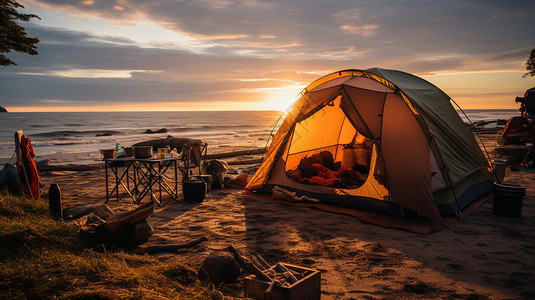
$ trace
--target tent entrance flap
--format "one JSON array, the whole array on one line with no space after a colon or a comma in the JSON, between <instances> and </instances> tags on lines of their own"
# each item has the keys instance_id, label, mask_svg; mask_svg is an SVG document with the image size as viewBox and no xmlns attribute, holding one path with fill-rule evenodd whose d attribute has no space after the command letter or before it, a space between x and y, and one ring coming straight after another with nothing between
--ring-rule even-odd
<instances>
[{"instance_id":1,"label":"tent entrance flap","mask_svg":"<svg viewBox=\"0 0 535 300\"><path fill-rule=\"evenodd\" d=\"M361 186L367 179L370 168L371 155L373 146L369 139L359 133L348 119L341 107L341 95L332 101L301 122L297 122L291 140L285 166L285 171L288 178L297 182L306 184L342 188L355 188Z\"/></svg>"}]
</instances>

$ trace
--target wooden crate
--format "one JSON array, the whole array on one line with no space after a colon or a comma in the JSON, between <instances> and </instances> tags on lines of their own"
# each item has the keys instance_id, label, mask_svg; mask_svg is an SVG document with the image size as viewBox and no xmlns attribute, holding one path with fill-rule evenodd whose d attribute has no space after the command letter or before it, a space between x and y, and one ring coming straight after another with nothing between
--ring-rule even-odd
<instances>
[{"instance_id":1,"label":"wooden crate","mask_svg":"<svg viewBox=\"0 0 535 300\"><path fill-rule=\"evenodd\" d=\"M269 294L264 294L270 283L270 282L258 280L254 275L249 276L245 278L244 283L245 297L248 297L256 299L277 300L307 300L320 299L321 295L321 274L318 270L310 269L286 263L280 263L287 268L302 273L306 271L311 272L306 277L287 287L281 286L274 286Z\"/></svg>"}]
</instances>

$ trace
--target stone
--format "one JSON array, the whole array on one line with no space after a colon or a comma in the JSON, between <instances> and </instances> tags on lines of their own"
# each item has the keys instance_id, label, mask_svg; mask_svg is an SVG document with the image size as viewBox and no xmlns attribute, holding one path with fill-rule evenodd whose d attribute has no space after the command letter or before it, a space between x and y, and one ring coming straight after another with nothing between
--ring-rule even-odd
<instances>
[{"instance_id":1,"label":"stone","mask_svg":"<svg viewBox=\"0 0 535 300\"><path fill-rule=\"evenodd\" d=\"M143 133L146 134L150 134L165 133L169 131L165 128L162 128L158 130L154 130L154 131L150 129L148 129Z\"/></svg>"},{"instance_id":2,"label":"stone","mask_svg":"<svg viewBox=\"0 0 535 300\"><path fill-rule=\"evenodd\" d=\"M199 279L206 281L210 281L215 284L226 283L231 283L236 281L240 273L240 268L232 256L226 253L212 253L204 260L199 269L198 274Z\"/></svg>"},{"instance_id":3,"label":"stone","mask_svg":"<svg viewBox=\"0 0 535 300\"><path fill-rule=\"evenodd\" d=\"M146 220L141 222L134 224L134 233L135 231L134 242L136 244L140 244L146 242L154 233L154 231L151 225L150 225Z\"/></svg>"}]
</instances>

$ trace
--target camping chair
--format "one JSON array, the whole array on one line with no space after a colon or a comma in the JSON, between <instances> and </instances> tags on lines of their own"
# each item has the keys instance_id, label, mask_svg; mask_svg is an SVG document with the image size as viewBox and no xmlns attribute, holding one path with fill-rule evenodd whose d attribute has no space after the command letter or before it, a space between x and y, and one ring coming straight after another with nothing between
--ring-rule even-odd
<instances>
[{"instance_id":1,"label":"camping chair","mask_svg":"<svg viewBox=\"0 0 535 300\"><path fill-rule=\"evenodd\" d=\"M189 182L190 178L193 174L193 169L198 169L199 176L201 173L202 160L206 160L207 144L199 140L195 140L191 142L186 144L185 144L182 150L181 156L183 163L183 167L181 168L181 172L183 176L183 182Z\"/></svg>"}]
</instances>

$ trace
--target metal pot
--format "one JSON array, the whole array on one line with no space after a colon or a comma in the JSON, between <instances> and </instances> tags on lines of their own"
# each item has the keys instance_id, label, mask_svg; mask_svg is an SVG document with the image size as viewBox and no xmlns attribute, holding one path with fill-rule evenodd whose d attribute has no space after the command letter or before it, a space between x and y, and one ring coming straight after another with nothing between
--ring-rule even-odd
<instances>
[{"instance_id":1,"label":"metal pot","mask_svg":"<svg viewBox=\"0 0 535 300\"><path fill-rule=\"evenodd\" d=\"M139 159L143 159L150 158L153 156L153 150L152 146L137 146L135 147L134 148L134 157Z\"/></svg>"}]
</instances>

